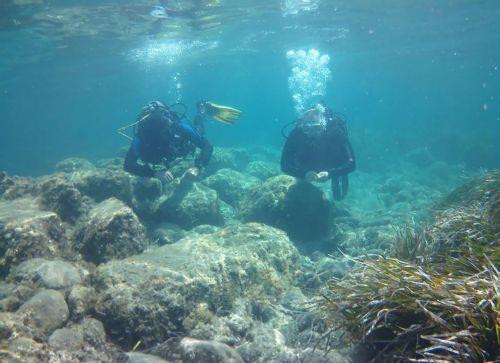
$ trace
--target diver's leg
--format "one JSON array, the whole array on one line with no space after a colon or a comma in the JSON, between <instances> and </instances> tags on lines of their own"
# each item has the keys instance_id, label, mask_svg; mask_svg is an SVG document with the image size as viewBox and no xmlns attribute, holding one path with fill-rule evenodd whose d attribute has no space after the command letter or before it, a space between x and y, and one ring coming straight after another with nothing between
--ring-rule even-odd
<instances>
[{"instance_id":1,"label":"diver's leg","mask_svg":"<svg viewBox=\"0 0 500 363\"><path fill-rule=\"evenodd\" d=\"M334 200L340 201L342 198L341 192L340 190L339 177L337 176L333 176L331 180L332 192L332 193Z\"/></svg>"},{"instance_id":2,"label":"diver's leg","mask_svg":"<svg viewBox=\"0 0 500 363\"><path fill-rule=\"evenodd\" d=\"M343 175L340 177L341 185L341 199L345 198L346 194L347 195L349 184L348 175L346 174L347 175Z\"/></svg>"}]
</instances>

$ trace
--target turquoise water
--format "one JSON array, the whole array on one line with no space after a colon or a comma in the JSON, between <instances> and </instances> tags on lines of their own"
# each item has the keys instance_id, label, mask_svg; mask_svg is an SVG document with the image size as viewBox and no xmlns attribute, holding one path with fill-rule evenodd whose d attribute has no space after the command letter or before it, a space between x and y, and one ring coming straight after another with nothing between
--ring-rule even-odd
<instances>
[{"instance_id":1,"label":"turquoise water","mask_svg":"<svg viewBox=\"0 0 500 363\"><path fill-rule=\"evenodd\" d=\"M280 148L284 141L280 134L281 126L297 117L288 83L292 68L286 52L315 49L322 55L328 55L331 78L325 81L324 100L337 111L345 113L360 171L380 170L411 150L428 149L436 159L477 171L499 167L500 83L500 7L497 1L382 1L376 5L368 1L204 1L196 2L170 1L166 6L175 11L160 19L150 15L158 1L33 1L31 5L16 6L9 1L3 1L0 17L0 104L2 131L0 135L0 168L11 174L38 175L52 172L56 162L69 156L80 156L92 160L115 156L128 142L116 133L116 129L134 120L144 104L155 98L172 104L177 97L188 106L190 115L194 115L194 103L202 98L236 107L245 113L238 124L229 127L211 122L207 125L208 137L215 146L248 146L256 144Z\"/></svg>"}]
</instances>

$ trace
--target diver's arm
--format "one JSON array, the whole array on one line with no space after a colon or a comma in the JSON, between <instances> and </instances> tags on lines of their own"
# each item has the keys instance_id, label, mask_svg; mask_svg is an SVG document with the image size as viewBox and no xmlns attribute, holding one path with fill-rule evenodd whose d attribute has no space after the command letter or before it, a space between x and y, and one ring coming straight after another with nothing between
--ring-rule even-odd
<instances>
[{"instance_id":1,"label":"diver's arm","mask_svg":"<svg viewBox=\"0 0 500 363\"><path fill-rule=\"evenodd\" d=\"M207 139L203 137L200 142L200 146L196 146L200 147L201 151L199 155L196 159L195 162L195 166L199 168L207 166L209 162L213 152L213 147Z\"/></svg>"},{"instance_id":2,"label":"diver's arm","mask_svg":"<svg viewBox=\"0 0 500 363\"><path fill-rule=\"evenodd\" d=\"M333 176L337 176L346 175L354 171L356 167L355 158L352 146L349 140L347 138L344 144L346 159L344 163L337 167L332 169L329 171L329 175Z\"/></svg>"},{"instance_id":3,"label":"diver's arm","mask_svg":"<svg viewBox=\"0 0 500 363\"><path fill-rule=\"evenodd\" d=\"M194 127L198 133L202 136L204 136L205 132L205 127L204 125L206 117L202 114L201 113L197 113L194 118L192 122Z\"/></svg>"},{"instance_id":4,"label":"diver's arm","mask_svg":"<svg viewBox=\"0 0 500 363\"><path fill-rule=\"evenodd\" d=\"M303 170L297 167L296 162L296 153L299 147L299 136L296 130L293 130L289 135L287 139L283 148L281 159L281 171L286 174L298 178L304 178L307 170Z\"/></svg>"},{"instance_id":5,"label":"diver's arm","mask_svg":"<svg viewBox=\"0 0 500 363\"><path fill-rule=\"evenodd\" d=\"M138 163L138 157L135 150L132 144L126 155L124 163L124 170L128 172L137 176L146 177L153 177L156 173L147 165L142 165Z\"/></svg>"},{"instance_id":6,"label":"diver's arm","mask_svg":"<svg viewBox=\"0 0 500 363\"><path fill-rule=\"evenodd\" d=\"M179 123L178 126L178 130L180 134L187 138L196 146L202 150L198 156L195 161L195 166L199 168L204 167L208 164L210 159L213 152L213 147L210 143L205 137L201 136L199 132L190 125L186 123Z\"/></svg>"}]
</instances>

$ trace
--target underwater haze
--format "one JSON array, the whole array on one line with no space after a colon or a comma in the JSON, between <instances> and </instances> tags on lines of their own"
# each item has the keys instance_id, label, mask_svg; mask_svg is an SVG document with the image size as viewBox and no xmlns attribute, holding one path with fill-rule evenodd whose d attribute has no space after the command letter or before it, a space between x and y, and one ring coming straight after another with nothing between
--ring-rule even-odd
<instances>
[{"instance_id":1,"label":"underwater haze","mask_svg":"<svg viewBox=\"0 0 500 363\"><path fill-rule=\"evenodd\" d=\"M0 362L214 362L231 363L498 362L500 358L500 295L500 0L0 0Z\"/></svg>"},{"instance_id":2,"label":"underwater haze","mask_svg":"<svg viewBox=\"0 0 500 363\"><path fill-rule=\"evenodd\" d=\"M384 164L413 148L427 148L438 158L450 163L461 163L473 169L497 167L499 158L500 37L499 8L495 1L385 1L374 4L368 1L172 1L173 12L163 18L152 12L161 4L156 1L46 1L5 1L1 12L0 107L2 114L0 166L12 174L38 175L50 172L55 162L72 155L92 159L108 157L127 144L116 132L117 128L133 122L144 104L156 98L171 104L180 98L194 115L194 102L201 98L232 105L245 112L241 122L231 127L208 125L208 138L217 146L282 145L281 126L295 118L293 91L288 88L291 65L286 55L289 50L315 50L329 56L330 78L325 81L326 89L322 98L333 108L346 116L361 168L370 167L373 162Z\"/></svg>"}]
</instances>

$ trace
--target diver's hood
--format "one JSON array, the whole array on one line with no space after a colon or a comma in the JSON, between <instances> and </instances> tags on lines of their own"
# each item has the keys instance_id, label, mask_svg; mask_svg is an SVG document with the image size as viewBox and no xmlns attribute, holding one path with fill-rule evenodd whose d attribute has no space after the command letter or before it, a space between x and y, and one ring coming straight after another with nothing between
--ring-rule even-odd
<instances>
[{"instance_id":1,"label":"diver's hood","mask_svg":"<svg viewBox=\"0 0 500 363\"><path fill-rule=\"evenodd\" d=\"M327 125L327 120L324 113L324 110L318 107L316 107L305 112L303 116L298 120L297 127L308 136L316 136L326 131Z\"/></svg>"}]
</instances>

